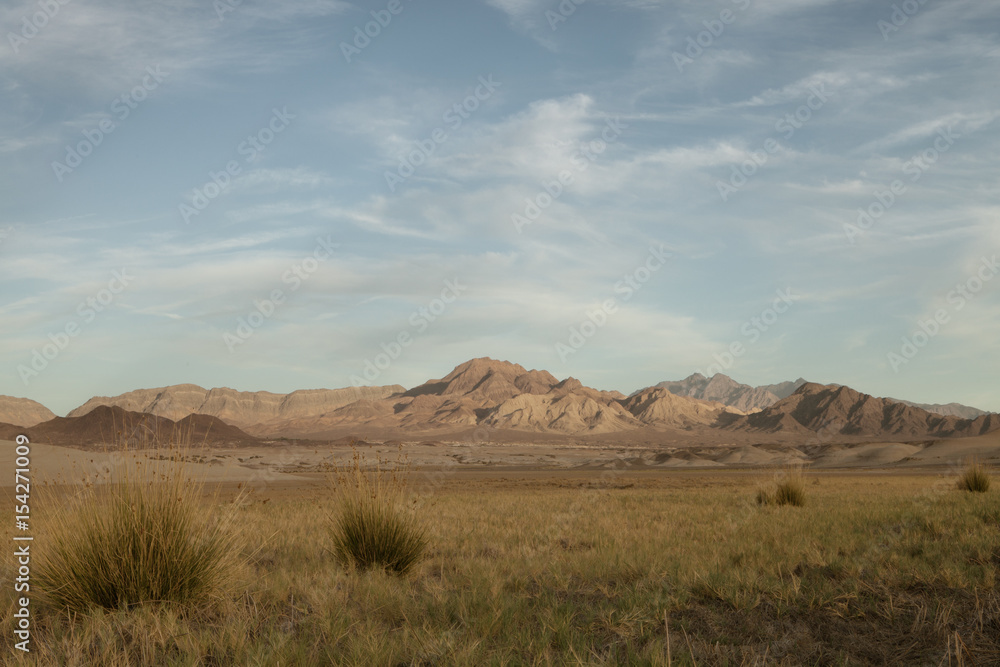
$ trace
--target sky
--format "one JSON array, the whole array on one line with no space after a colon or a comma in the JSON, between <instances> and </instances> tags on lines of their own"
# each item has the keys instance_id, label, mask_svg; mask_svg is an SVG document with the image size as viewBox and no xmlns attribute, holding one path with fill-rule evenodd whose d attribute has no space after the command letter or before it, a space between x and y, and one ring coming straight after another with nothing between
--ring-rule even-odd
<instances>
[{"instance_id":1,"label":"sky","mask_svg":"<svg viewBox=\"0 0 1000 667\"><path fill-rule=\"evenodd\" d=\"M657 382L719 372L753 385L796 379L845 384L870 394L927 402L958 402L1000 412L1000 278L1000 160L1000 13L983 0L717 0L558 0L178 1L37 0L0 6L0 394L32 398L62 415L93 396L182 383L278 392L368 384L416 386L473 357L489 356L627 393Z\"/></svg>"}]
</instances>

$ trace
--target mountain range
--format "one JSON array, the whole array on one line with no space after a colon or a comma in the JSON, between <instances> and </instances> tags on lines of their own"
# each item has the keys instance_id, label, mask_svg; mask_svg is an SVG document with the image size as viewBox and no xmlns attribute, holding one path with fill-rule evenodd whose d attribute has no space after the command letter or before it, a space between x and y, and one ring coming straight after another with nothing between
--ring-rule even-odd
<instances>
[{"instance_id":1,"label":"mountain range","mask_svg":"<svg viewBox=\"0 0 1000 667\"><path fill-rule=\"evenodd\" d=\"M72 417L56 417L50 420L27 428L0 422L0 440L13 440L18 435L26 435L30 441L54 445L87 448L104 445L133 448L155 448L172 444L201 444L223 446L255 444L258 440L215 417L199 414L190 414L176 421L153 414L130 411L116 406L99 405L84 415Z\"/></svg>"},{"instance_id":2,"label":"mountain range","mask_svg":"<svg viewBox=\"0 0 1000 667\"><path fill-rule=\"evenodd\" d=\"M844 386L806 383L788 397L761 411L728 419L724 428L735 430L768 433L788 432L833 437L837 435L897 437L964 437L982 435L1000 428L1000 415L988 414L972 419L940 415L890 399L873 397Z\"/></svg>"},{"instance_id":3,"label":"mountain range","mask_svg":"<svg viewBox=\"0 0 1000 667\"><path fill-rule=\"evenodd\" d=\"M787 397L807 381L801 378L795 381L755 387L737 382L726 375L718 374L708 378L698 372L680 381L667 381L654 385L677 395L718 402L745 412L754 412L768 407Z\"/></svg>"},{"instance_id":4,"label":"mountain range","mask_svg":"<svg viewBox=\"0 0 1000 667\"><path fill-rule=\"evenodd\" d=\"M762 410L793 394L797 389L807 383L804 379L768 385L754 386L739 383L724 374L717 374L709 378L697 373L683 380L662 382L655 386L660 387L679 395L718 402L748 413ZM887 399L944 416L953 416L965 419L974 419L989 413L978 409L957 403L939 404L924 404L898 399Z\"/></svg>"},{"instance_id":5,"label":"mountain range","mask_svg":"<svg viewBox=\"0 0 1000 667\"><path fill-rule=\"evenodd\" d=\"M287 394L202 388L192 384L133 391L114 397L95 397L62 418L54 418L43 406L24 399L0 399L0 440L20 427L28 427L28 436L43 442L88 445L122 435L114 424L143 422L138 432L149 438L184 432L194 442L234 443L279 438L326 440L353 436L374 439L469 439L479 433L496 440L642 443L739 443L771 441L805 442L831 438L847 440L977 436L1000 428L1000 416L978 412L966 416L935 413L909 403L866 395L844 386L809 383L804 380L757 387L740 384L722 374L707 378L697 374L679 382L665 382L627 395L587 387L574 378L560 380L545 370L530 370L510 362L481 358L464 362L445 376L407 390L400 385L299 391Z\"/></svg>"},{"instance_id":6,"label":"mountain range","mask_svg":"<svg viewBox=\"0 0 1000 667\"><path fill-rule=\"evenodd\" d=\"M177 421L191 414L209 415L242 428L264 433L278 430L282 424L328 413L344 406L363 400L377 400L406 390L400 385L377 387L354 387L339 389L300 390L287 394L279 394L268 392L242 392L227 388L205 389L191 383L153 389L136 390L114 397L95 397L68 413L67 417L83 416L99 406L116 406L132 412L147 413Z\"/></svg>"}]
</instances>

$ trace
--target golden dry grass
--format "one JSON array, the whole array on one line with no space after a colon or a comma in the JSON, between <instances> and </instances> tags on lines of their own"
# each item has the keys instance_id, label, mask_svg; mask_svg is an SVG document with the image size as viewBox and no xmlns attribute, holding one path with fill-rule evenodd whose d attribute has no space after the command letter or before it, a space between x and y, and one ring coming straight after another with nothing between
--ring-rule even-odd
<instances>
[{"instance_id":1,"label":"golden dry grass","mask_svg":"<svg viewBox=\"0 0 1000 667\"><path fill-rule=\"evenodd\" d=\"M0 649L12 665L668 665L668 640L671 665L764 665L918 664L999 663L1000 606L995 582L1000 558L1000 513L993 495L960 493L953 477L825 476L809 484L809 503L802 507L760 506L753 502L754 479L740 475L670 472L632 479L625 475L546 483L496 479L443 485L421 508L429 542L429 555L405 579L374 571L344 571L327 552L329 516L336 506L328 493L275 501L264 498L235 507L251 569L251 584L212 606L141 608L130 611L98 611L76 616L36 607L36 652L30 660L13 655L10 613L0 622Z\"/></svg>"},{"instance_id":2,"label":"golden dry grass","mask_svg":"<svg viewBox=\"0 0 1000 667\"><path fill-rule=\"evenodd\" d=\"M757 504L766 505L776 505L780 506L787 505L798 507L804 506L806 502L806 482L802 467L792 465L776 473L771 483L765 487L758 489L756 496Z\"/></svg>"},{"instance_id":3,"label":"golden dry grass","mask_svg":"<svg viewBox=\"0 0 1000 667\"><path fill-rule=\"evenodd\" d=\"M395 460L379 458L369 460L355 448L351 461L332 470L330 478L333 495L334 511L331 528L332 555L345 567L360 570L378 569L405 576L424 556L428 545L425 531L414 511L412 499L407 492L408 463L401 449Z\"/></svg>"},{"instance_id":4,"label":"golden dry grass","mask_svg":"<svg viewBox=\"0 0 1000 667\"><path fill-rule=\"evenodd\" d=\"M147 604L199 604L226 593L240 564L237 559L243 537L231 526L232 512L207 511L202 502L203 485L185 474L184 466L122 456L110 475L110 482L83 487L69 502L55 508L45 493L38 498L49 511L41 516L44 531L39 537L40 549L34 563L34 588L38 601L50 607L83 613L94 607L112 610Z\"/></svg>"},{"instance_id":5,"label":"golden dry grass","mask_svg":"<svg viewBox=\"0 0 1000 667\"><path fill-rule=\"evenodd\" d=\"M967 491L978 493L984 493L988 491L991 485L991 472L987 466L973 457L966 465L960 474L958 485L960 489Z\"/></svg>"}]
</instances>

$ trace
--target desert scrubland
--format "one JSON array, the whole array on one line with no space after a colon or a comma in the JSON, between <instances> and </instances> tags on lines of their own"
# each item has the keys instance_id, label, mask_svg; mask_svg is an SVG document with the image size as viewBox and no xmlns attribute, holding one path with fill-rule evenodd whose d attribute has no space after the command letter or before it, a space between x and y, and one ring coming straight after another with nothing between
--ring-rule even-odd
<instances>
[{"instance_id":1,"label":"desert scrubland","mask_svg":"<svg viewBox=\"0 0 1000 667\"><path fill-rule=\"evenodd\" d=\"M404 512L425 532L428 548L419 563L405 575L346 567L331 555L331 525L337 502L321 463L347 461L350 447L267 466L252 452L183 451L186 475L205 482L196 499L203 517L222 517L238 548L232 571L220 589L198 603L147 602L117 609L66 610L35 601L32 655L13 650L12 590L4 586L3 651L7 664L78 665L547 665L616 664L697 665L995 664L1000 658L1000 598L995 587L1000 558L1000 508L994 490L974 494L958 489L959 468L942 465L804 469L802 506L759 505L756 495L786 477L785 463L741 468L657 466L611 452L595 453L584 463L578 450L517 467L511 460L458 462L450 448L413 445L403 450L411 459ZM47 451L36 444L36 459L60 463L44 473L59 484L35 493L36 554L45 550L53 518L88 487L58 476L83 465L110 470L125 458L116 452ZM173 470L170 451L139 453ZM985 440L964 445L970 451L988 448ZM372 461L378 446L361 452Z\"/></svg>"}]
</instances>

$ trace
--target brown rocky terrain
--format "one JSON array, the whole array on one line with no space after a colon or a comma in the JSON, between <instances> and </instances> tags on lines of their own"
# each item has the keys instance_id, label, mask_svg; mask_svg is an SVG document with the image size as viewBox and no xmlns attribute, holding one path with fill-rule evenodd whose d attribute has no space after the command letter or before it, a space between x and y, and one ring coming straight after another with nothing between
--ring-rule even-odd
<instances>
[{"instance_id":1,"label":"brown rocky terrain","mask_svg":"<svg viewBox=\"0 0 1000 667\"><path fill-rule=\"evenodd\" d=\"M268 424L319 416L360 400L373 400L406 390L399 385L383 387L355 387L339 389L300 390L287 394L264 392L242 392L227 388L205 389L192 383L152 389L137 390L114 397L95 397L69 413L67 417L77 417L85 415L98 406L116 406L132 412L147 413L174 420L179 420L191 414L210 415L242 429L264 432L270 430Z\"/></svg>"},{"instance_id":2,"label":"brown rocky terrain","mask_svg":"<svg viewBox=\"0 0 1000 667\"><path fill-rule=\"evenodd\" d=\"M621 404L644 425L664 426L689 430L699 427L709 427L715 425L723 414L742 414L737 409L720 403L688 398L674 393L665 388L650 388L633 395Z\"/></svg>"},{"instance_id":3,"label":"brown rocky terrain","mask_svg":"<svg viewBox=\"0 0 1000 667\"><path fill-rule=\"evenodd\" d=\"M240 446L258 444L259 440L214 417L206 415L190 415L176 422L170 419L151 414L129 411L119 407L99 406L79 417L59 417L27 429L20 429L31 441L54 445L87 448L103 447L110 449L128 448L133 449L155 448L179 444L183 445ZM0 439L13 439L4 437L0 428Z\"/></svg>"},{"instance_id":4,"label":"brown rocky terrain","mask_svg":"<svg viewBox=\"0 0 1000 667\"><path fill-rule=\"evenodd\" d=\"M763 410L790 396L808 381L803 379L755 387L740 383L723 374L717 374L709 378L696 373L680 381L666 381L653 386L657 388L663 388L677 395L717 402L747 413ZM989 413L978 409L957 403L939 404L927 404L889 398L889 400L940 415L959 417L965 419L974 419Z\"/></svg>"},{"instance_id":5,"label":"brown rocky terrain","mask_svg":"<svg viewBox=\"0 0 1000 667\"><path fill-rule=\"evenodd\" d=\"M886 437L964 437L982 435L1000 428L1000 415L984 415L972 420L940 415L890 399L876 398L844 386L807 383L787 398L762 411L741 417L728 418L725 427L731 430L772 433L785 432L795 433L820 432L831 435Z\"/></svg>"},{"instance_id":6,"label":"brown rocky terrain","mask_svg":"<svg viewBox=\"0 0 1000 667\"><path fill-rule=\"evenodd\" d=\"M898 399L888 399L937 414L947 416L953 416L965 419L974 419L989 414L988 412L969 406L957 403L939 404L933 404L919 403Z\"/></svg>"},{"instance_id":7,"label":"brown rocky terrain","mask_svg":"<svg viewBox=\"0 0 1000 667\"><path fill-rule=\"evenodd\" d=\"M57 416L40 403L24 398L18 398L7 396L0 396L0 422L25 427L30 427L53 418Z\"/></svg>"},{"instance_id":8,"label":"brown rocky terrain","mask_svg":"<svg viewBox=\"0 0 1000 667\"><path fill-rule=\"evenodd\" d=\"M446 437L481 428L508 436L517 432L534 437L546 435L594 437L642 431L650 426L671 430L689 430L696 426L709 428L723 412L732 411L723 405L673 395L664 390L655 390L630 398L616 391L602 391L586 387L573 377L560 381L546 371L530 370L513 363L480 358L461 364L445 377L429 381L413 389L378 400L362 400L322 416L307 420L293 420L277 425L280 433L315 438L340 437L347 433L373 433L383 437L403 438L416 433L437 437Z\"/></svg>"},{"instance_id":9,"label":"brown rocky terrain","mask_svg":"<svg viewBox=\"0 0 1000 667\"><path fill-rule=\"evenodd\" d=\"M684 389L676 386L652 387L627 397L619 392L593 389L570 377L561 381L545 370L530 370L510 362L481 358L462 363L447 375L407 390L400 386L301 391L290 394L250 393L185 385L133 392L114 398L96 398L70 413L71 419L89 415L95 407L108 404L137 413L144 412L172 423L200 410L217 420L208 427L209 436L231 426L238 430L225 436L235 442L247 437L323 440L341 439L462 441L479 440L484 432L492 442L550 443L573 442L597 445L611 442L643 446L746 445L767 442L790 444L837 441L844 442L981 435L1000 427L1000 415L984 415L971 420L936 414L890 399L875 398L838 385L803 384L784 398L777 398L800 382L772 385L773 391L741 385L722 375L689 377ZM205 434L199 422L179 425L191 431L191 440L200 441ZM714 401L674 393L679 389L721 399Z\"/></svg>"},{"instance_id":10,"label":"brown rocky terrain","mask_svg":"<svg viewBox=\"0 0 1000 667\"><path fill-rule=\"evenodd\" d=\"M654 387L664 389L676 395L711 401L723 404L744 412L753 412L769 407L783 398L766 387L755 387L737 382L724 374L717 374L708 378L698 372L680 381L667 381L659 383Z\"/></svg>"},{"instance_id":11,"label":"brown rocky terrain","mask_svg":"<svg viewBox=\"0 0 1000 667\"><path fill-rule=\"evenodd\" d=\"M25 433L25 428L23 427L7 423L0 422L0 441L14 441L17 436Z\"/></svg>"}]
</instances>

